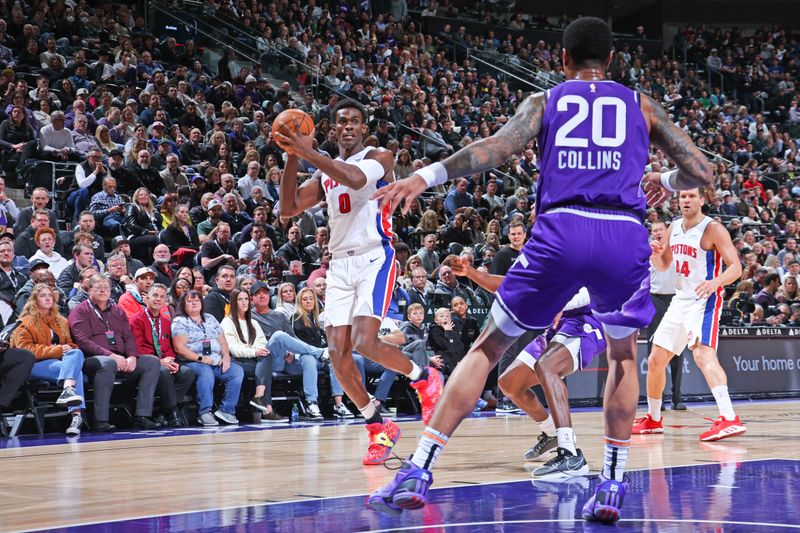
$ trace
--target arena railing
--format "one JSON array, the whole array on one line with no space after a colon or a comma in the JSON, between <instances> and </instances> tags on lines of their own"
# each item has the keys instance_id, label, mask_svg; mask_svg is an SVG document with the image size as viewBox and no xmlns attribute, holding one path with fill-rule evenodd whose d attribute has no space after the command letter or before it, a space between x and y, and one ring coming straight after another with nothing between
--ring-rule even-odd
<instances>
[{"instance_id":1,"label":"arena railing","mask_svg":"<svg viewBox=\"0 0 800 533\"><path fill-rule=\"evenodd\" d=\"M227 42L208 32L201 28L191 16L185 16L189 12L177 10L168 10L163 7L157 2L151 1L148 5L150 9L154 10L165 16L192 28L196 33L222 49L231 49L235 51L239 57L256 64L260 64L260 55L255 57L250 53L243 52L241 48L233 45L236 43Z\"/></svg>"}]
</instances>

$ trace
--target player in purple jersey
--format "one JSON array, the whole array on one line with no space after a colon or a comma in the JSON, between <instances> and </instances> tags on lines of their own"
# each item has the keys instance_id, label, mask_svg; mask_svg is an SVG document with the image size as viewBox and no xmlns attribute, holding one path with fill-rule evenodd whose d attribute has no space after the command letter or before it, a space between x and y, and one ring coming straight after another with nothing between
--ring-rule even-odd
<instances>
[{"instance_id":1,"label":"player in purple jersey","mask_svg":"<svg viewBox=\"0 0 800 533\"><path fill-rule=\"evenodd\" d=\"M494 135L473 143L440 162L429 166L373 194L392 209L400 204L407 213L412 201L427 188L455 178L483 172L505 163L511 156L521 152L532 138L538 141L541 174L537 205L539 214L531 236L500 288L485 329L451 376L441 400L412 457L403 466L393 481L369 497L372 507L396 512L423 507L432 481L431 467L462 419L471 413L487 376L502 354L526 330L544 330L582 285L589 290L593 314L605 327L609 369L604 393L605 445L604 465L592 496L583 508L583 518L612 523L620 518L620 510L628 485L623 475L639 393L636 348L637 329L648 325L654 311L649 299L649 257L648 232L641 223L647 204L658 205L675 191L709 185L712 179L711 166L689 137L672 123L658 103L604 78L612 56L612 38L609 26L600 19L585 16L571 23L564 32L562 58L567 81L545 93L533 94L522 103L513 118ZM650 141L662 150L679 168L668 172L643 174Z\"/></svg>"}]
</instances>

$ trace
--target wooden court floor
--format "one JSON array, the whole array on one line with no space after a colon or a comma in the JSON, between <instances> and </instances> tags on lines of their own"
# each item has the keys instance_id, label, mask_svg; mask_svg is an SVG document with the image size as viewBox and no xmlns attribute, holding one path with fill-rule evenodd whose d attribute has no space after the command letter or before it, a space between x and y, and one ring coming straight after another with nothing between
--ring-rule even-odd
<instances>
[{"instance_id":1,"label":"wooden court floor","mask_svg":"<svg viewBox=\"0 0 800 533\"><path fill-rule=\"evenodd\" d=\"M365 467L360 462L368 440L362 424L355 423L324 427L319 426L261 431L222 431L197 435L113 440L106 442L81 442L0 450L0 531L44 529L101 521L325 497L365 494L387 482L394 474L382 466ZM712 404L691 405L688 412L665 412L665 435L634 436L628 469L649 469L706 463L775 458L800 459L800 401L738 403L735 408L749 429L747 435L713 444L699 443L698 436L718 413ZM521 456L539 433L534 423L522 416L468 418L451 440L434 471L435 487L529 479L529 469ZM573 420L579 442L594 472L602 462L602 416L599 411L574 413ZM421 422L400 422L403 435L395 450L401 457L410 454L423 427Z\"/></svg>"}]
</instances>

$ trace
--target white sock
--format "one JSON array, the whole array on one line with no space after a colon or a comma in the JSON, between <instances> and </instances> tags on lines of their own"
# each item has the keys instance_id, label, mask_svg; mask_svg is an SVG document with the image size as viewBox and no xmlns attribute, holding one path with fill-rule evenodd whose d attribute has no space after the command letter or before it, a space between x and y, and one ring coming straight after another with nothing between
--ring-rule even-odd
<instances>
[{"instance_id":1,"label":"white sock","mask_svg":"<svg viewBox=\"0 0 800 533\"><path fill-rule=\"evenodd\" d=\"M558 447L570 451L573 455L577 455L576 446L576 441L574 432L571 427L564 427L560 428L557 428L556 433L558 441Z\"/></svg>"},{"instance_id":2,"label":"white sock","mask_svg":"<svg viewBox=\"0 0 800 533\"><path fill-rule=\"evenodd\" d=\"M661 412L662 399L658 399L652 398L648 396L647 398L648 408L648 412L653 419L656 423L662 419Z\"/></svg>"},{"instance_id":3,"label":"white sock","mask_svg":"<svg viewBox=\"0 0 800 533\"><path fill-rule=\"evenodd\" d=\"M407 376L411 381L415 381L419 379L421 374L422 374L422 368L419 366L413 361L411 361L412 365L412 369L411 371Z\"/></svg>"},{"instance_id":4,"label":"white sock","mask_svg":"<svg viewBox=\"0 0 800 533\"><path fill-rule=\"evenodd\" d=\"M359 408L359 410L364 417L365 420L368 421L375 416L377 412L375 404L370 400L367 405L362 408Z\"/></svg>"},{"instance_id":5,"label":"white sock","mask_svg":"<svg viewBox=\"0 0 800 533\"><path fill-rule=\"evenodd\" d=\"M630 440L623 441L606 437L604 459L604 463L602 473L607 479L611 479L619 481L623 481L623 476L630 445Z\"/></svg>"},{"instance_id":6,"label":"white sock","mask_svg":"<svg viewBox=\"0 0 800 533\"><path fill-rule=\"evenodd\" d=\"M721 416L728 420L732 420L736 417L729 394L727 385L722 385L712 388L711 391L717 404Z\"/></svg>"},{"instance_id":7,"label":"white sock","mask_svg":"<svg viewBox=\"0 0 800 533\"><path fill-rule=\"evenodd\" d=\"M537 423L541 431L548 436L553 436L556 434L556 430L552 416L548 413L548 417L543 421Z\"/></svg>"},{"instance_id":8,"label":"white sock","mask_svg":"<svg viewBox=\"0 0 800 533\"><path fill-rule=\"evenodd\" d=\"M429 427L426 427L420 440L418 446L411 459L411 462L418 467L431 470L438 456L447 444L449 438L445 435Z\"/></svg>"}]
</instances>

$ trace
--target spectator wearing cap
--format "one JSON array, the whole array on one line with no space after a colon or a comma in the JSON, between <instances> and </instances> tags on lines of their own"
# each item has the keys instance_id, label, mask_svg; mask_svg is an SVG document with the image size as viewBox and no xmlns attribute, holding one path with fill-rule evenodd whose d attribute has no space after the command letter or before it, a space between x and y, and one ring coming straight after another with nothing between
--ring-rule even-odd
<instances>
[{"instance_id":1,"label":"spectator wearing cap","mask_svg":"<svg viewBox=\"0 0 800 533\"><path fill-rule=\"evenodd\" d=\"M101 432L116 429L109 422L109 403L115 380L134 382L137 388L134 426L143 429L154 429L158 426L151 420L154 398L159 376L160 363L155 357L139 353L128 317L110 298L111 290L108 278L98 274L91 278L89 284L89 299L78 305L69 315L69 326L75 341L86 357L84 369L94 387L94 430Z\"/></svg>"},{"instance_id":2,"label":"spectator wearing cap","mask_svg":"<svg viewBox=\"0 0 800 533\"><path fill-rule=\"evenodd\" d=\"M30 269L28 279L24 286L17 291L16 298L16 309L17 313L21 313L31 294L35 285L43 283L49 285L53 291L58 293L59 297L56 303L60 311L66 315L69 311L66 294L57 287L56 279L48 269L48 264L40 259L35 259L30 262Z\"/></svg>"},{"instance_id":3,"label":"spectator wearing cap","mask_svg":"<svg viewBox=\"0 0 800 533\"><path fill-rule=\"evenodd\" d=\"M146 305L144 297L155 281L156 273L146 267L142 267L136 271L133 282L133 284L127 286L127 291L119 298L118 305L125 313L130 320L146 308Z\"/></svg>"},{"instance_id":4,"label":"spectator wearing cap","mask_svg":"<svg viewBox=\"0 0 800 533\"><path fill-rule=\"evenodd\" d=\"M735 200L733 196L729 190L723 190L721 196L722 202L719 208L721 213L726 216L732 217L736 216L736 207Z\"/></svg>"},{"instance_id":5,"label":"spectator wearing cap","mask_svg":"<svg viewBox=\"0 0 800 533\"><path fill-rule=\"evenodd\" d=\"M116 236L112 241L112 253L119 253L125 256L126 264L126 273L133 273L144 267L143 262L138 259L132 257L132 252L129 238L122 236Z\"/></svg>"},{"instance_id":6,"label":"spectator wearing cap","mask_svg":"<svg viewBox=\"0 0 800 533\"><path fill-rule=\"evenodd\" d=\"M197 233L201 244L213 239L216 233L216 228L221 219L223 208L222 202L214 198L207 204L207 211L208 217L197 226Z\"/></svg>"},{"instance_id":7,"label":"spectator wearing cap","mask_svg":"<svg viewBox=\"0 0 800 533\"><path fill-rule=\"evenodd\" d=\"M34 234L34 241L38 249L29 259L33 260L37 259L46 263L51 273L57 278L70 262L54 250L57 240L55 231L49 227L39 227Z\"/></svg>"},{"instance_id":8,"label":"spectator wearing cap","mask_svg":"<svg viewBox=\"0 0 800 533\"><path fill-rule=\"evenodd\" d=\"M72 134L69 130L65 128L65 116L63 112L59 111L54 111L51 115L50 123L43 127L39 133L39 151L42 158L54 161L82 161L81 157L77 152Z\"/></svg>"}]
</instances>

